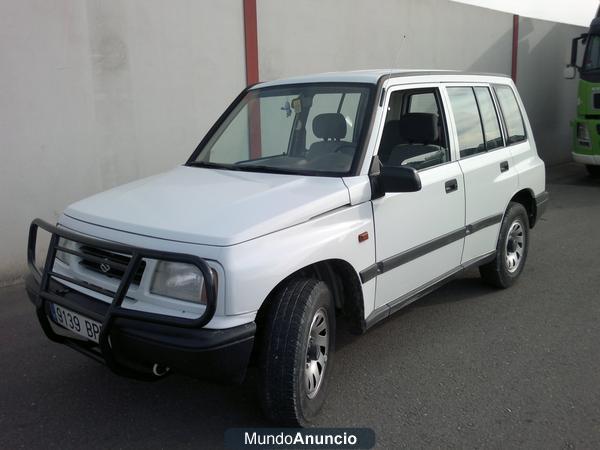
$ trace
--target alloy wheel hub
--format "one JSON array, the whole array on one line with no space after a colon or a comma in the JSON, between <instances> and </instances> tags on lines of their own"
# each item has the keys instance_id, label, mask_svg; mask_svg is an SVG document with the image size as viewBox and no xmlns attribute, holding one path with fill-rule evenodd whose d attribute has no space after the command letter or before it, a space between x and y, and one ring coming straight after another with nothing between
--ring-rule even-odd
<instances>
[{"instance_id":1,"label":"alloy wheel hub","mask_svg":"<svg viewBox=\"0 0 600 450\"><path fill-rule=\"evenodd\" d=\"M523 257L525 242L524 228L520 220L516 220L511 224L506 240L506 265L507 269L510 273L514 273L520 266Z\"/></svg>"},{"instance_id":2,"label":"alloy wheel hub","mask_svg":"<svg viewBox=\"0 0 600 450\"><path fill-rule=\"evenodd\" d=\"M327 363L329 344L329 323L327 313L323 307L315 312L312 320L310 329L306 355L306 361L304 374L304 378L307 396L313 399L317 394L323 381Z\"/></svg>"}]
</instances>

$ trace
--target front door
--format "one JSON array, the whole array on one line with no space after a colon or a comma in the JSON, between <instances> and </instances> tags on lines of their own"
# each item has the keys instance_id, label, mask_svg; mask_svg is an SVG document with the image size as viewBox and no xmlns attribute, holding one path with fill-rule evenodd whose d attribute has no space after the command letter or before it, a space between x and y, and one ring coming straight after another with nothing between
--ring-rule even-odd
<instances>
[{"instance_id":1,"label":"front door","mask_svg":"<svg viewBox=\"0 0 600 450\"><path fill-rule=\"evenodd\" d=\"M378 154L382 165L409 165L418 170L422 184L421 191L408 193L389 193L373 201L373 208L376 236L376 252L379 269L377 279L375 308L385 305L400 306L417 292L456 270L460 265L464 239L465 201L463 176L458 162L452 154L446 125L447 121L438 86L424 86L416 88L390 90L387 97L387 116L381 132Z\"/></svg>"}]
</instances>

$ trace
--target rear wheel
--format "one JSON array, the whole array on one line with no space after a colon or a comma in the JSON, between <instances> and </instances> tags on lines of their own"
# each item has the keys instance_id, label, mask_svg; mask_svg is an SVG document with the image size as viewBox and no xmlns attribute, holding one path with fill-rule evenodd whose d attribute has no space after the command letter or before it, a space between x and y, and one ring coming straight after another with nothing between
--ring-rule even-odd
<instances>
[{"instance_id":1,"label":"rear wheel","mask_svg":"<svg viewBox=\"0 0 600 450\"><path fill-rule=\"evenodd\" d=\"M273 421L292 426L306 426L319 412L325 400L327 384L330 376L335 342L335 309L330 291L324 282L313 279L299 279L290 281L280 288L273 299L266 318L260 352L260 391L262 407L266 416Z\"/></svg>"},{"instance_id":2,"label":"rear wheel","mask_svg":"<svg viewBox=\"0 0 600 450\"><path fill-rule=\"evenodd\" d=\"M586 167L590 176L596 178L600 177L600 166L598 165L586 165Z\"/></svg>"},{"instance_id":3,"label":"rear wheel","mask_svg":"<svg viewBox=\"0 0 600 450\"><path fill-rule=\"evenodd\" d=\"M499 288L505 288L509 287L514 283L521 273L524 267L528 253L529 237L528 215L524 207L519 203L511 202L508 207L503 220L500 231L496 250L495 259L490 263L480 266L479 270L482 277L485 281Z\"/></svg>"}]
</instances>

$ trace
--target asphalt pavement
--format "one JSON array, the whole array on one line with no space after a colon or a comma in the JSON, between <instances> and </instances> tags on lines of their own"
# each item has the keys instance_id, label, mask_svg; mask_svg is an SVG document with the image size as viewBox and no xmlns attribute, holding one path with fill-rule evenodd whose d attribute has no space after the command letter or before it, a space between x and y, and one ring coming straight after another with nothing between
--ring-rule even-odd
<instances>
[{"instance_id":1,"label":"asphalt pavement","mask_svg":"<svg viewBox=\"0 0 600 450\"><path fill-rule=\"evenodd\" d=\"M519 282L508 290L498 291L483 284L473 269L361 336L339 333L336 361L328 399L316 426L370 427L376 431L378 448L514 448L541 449L600 448L600 180L590 180L581 166L569 164L549 170L548 187L551 197L548 211L533 231L528 262ZM146 383L117 377L101 365L65 347L50 342L42 335L22 285L0 289L0 449L26 448L222 448L224 430L230 427L269 426L260 413L255 389L257 374L253 371L243 385L221 386L174 375L158 382Z\"/></svg>"}]
</instances>

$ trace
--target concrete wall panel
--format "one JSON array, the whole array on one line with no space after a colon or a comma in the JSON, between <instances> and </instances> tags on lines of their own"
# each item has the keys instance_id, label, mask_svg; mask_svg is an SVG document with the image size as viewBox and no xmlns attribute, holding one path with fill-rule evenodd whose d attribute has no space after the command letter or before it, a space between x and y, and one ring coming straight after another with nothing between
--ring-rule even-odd
<instances>
[{"instance_id":1,"label":"concrete wall panel","mask_svg":"<svg viewBox=\"0 0 600 450\"><path fill-rule=\"evenodd\" d=\"M167 169L184 161L211 124L245 84L243 7L241 0L222 0L218 2L143 0L122 1L24 0L0 3L0 285L21 276L25 268L25 248L28 223L36 215L54 221L66 205L78 199L128 181ZM257 0L260 80L326 71L394 67L468 70L509 74L511 69L512 15L444 0ZM517 82L535 132L541 156L550 164L570 159L570 120L575 114L577 81L562 80L562 69L568 57L570 39L583 32L583 28L521 18Z\"/></svg>"},{"instance_id":2,"label":"concrete wall panel","mask_svg":"<svg viewBox=\"0 0 600 450\"><path fill-rule=\"evenodd\" d=\"M0 3L0 283L16 278L24 272L27 228L30 220L37 216L53 221L67 204L101 190L172 167L184 161L219 114L245 85L243 13L241 0L228 0L208 3L189 0L166 2L159 0L116 1L20 0Z\"/></svg>"},{"instance_id":3,"label":"concrete wall panel","mask_svg":"<svg viewBox=\"0 0 600 450\"><path fill-rule=\"evenodd\" d=\"M562 77L565 64L570 60L571 40L586 31L585 28L526 18L521 18L519 24L519 38L517 84L529 116L540 155L547 164L555 164L571 160L571 129L568 123L576 116L578 79L567 80Z\"/></svg>"},{"instance_id":4,"label":"concrete wall panel","mask_svg":"<svg viewBox=\"0 0 600 450\"><path fill-rule=\"evenodd\" d=\"M259 0L258 5L258 27L260 76L263 81L288 76L327 71L394 67L401 68L427 68L481 71L511 74L512 15L442 0L385 0L375 1L347 0L342 2L335 0Z\"/></svg>"}]
</instances>

